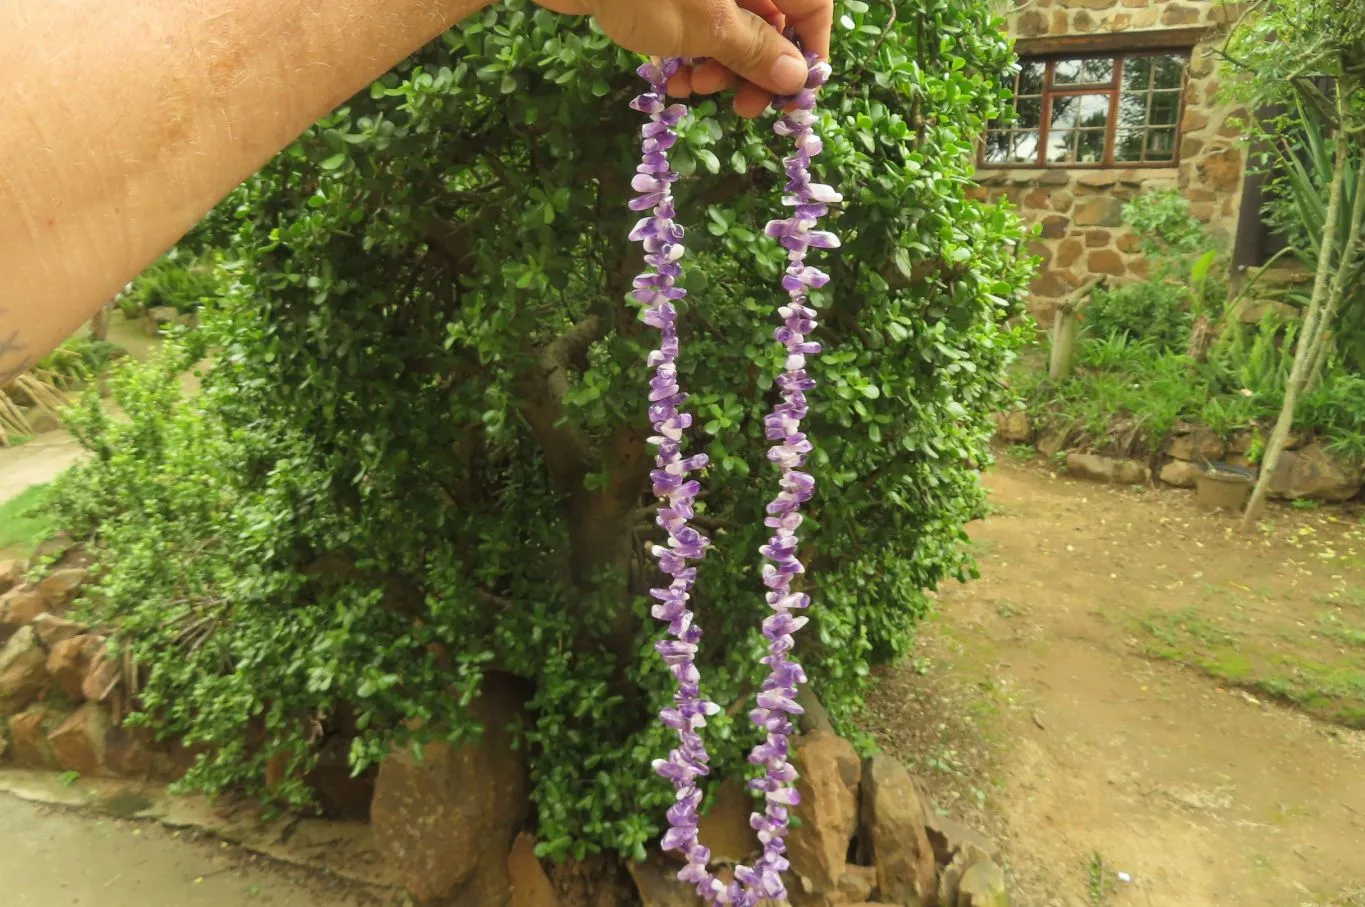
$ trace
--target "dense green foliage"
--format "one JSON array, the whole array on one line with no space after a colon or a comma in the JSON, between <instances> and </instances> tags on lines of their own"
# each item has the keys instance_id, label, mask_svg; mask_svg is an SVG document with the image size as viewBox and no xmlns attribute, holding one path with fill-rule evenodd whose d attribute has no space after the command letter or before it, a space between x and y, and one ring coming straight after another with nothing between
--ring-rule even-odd
<instances>
[{"instance_id":1,"label":"dense green foliage","mask_svg":"<svg viewBox=\"0 0 1365 907\"><path fill-rule=\"evenodd\" d=\"M104 557L101 611L152 670L143 697L147 718L210 749L188 780L193 786L259 788L266 756L287 753L296 778L307 769L317 733L346 733L357 768L375 763L393 744L471 732L465 709L488 670L524 678L530 696L520 735L531 760L541 845L552 858L607 848L640 855L672 795L647 767L669 744L651 716L669 694L643 592L653 583L643 333L626 295L639 266L626 203L638 149L635 62L588 26L512 0L460 25L320 123L226 202L206 231L231 250L230 293L197 333L217 359L198 399L178 401L172 374L195 354L124 372L115 383L130 422L115 424L90 400L78 421L95 457L62 483L62 514ZM990 414L1000 407L1030 263L1016 253L1023 233L1011 212L967 199L975 136L1004 106L997 85L1013 57L985 0L918 0L897 10L846 0L836 45L836 78L823 99L821 176L850 199L832 223L845 247L820 261L834 279L814 300L824 313L810 430L820 491L811 513L808 587L818 604L797 651L836 720L856 711L870 665L903 653L928 604L922 590L971 573L962 529L983 504L975 469L989 459ZM679 210L690 229L682 372L698 422L691 442L712 454L700 519L718 543L701 566L697 607L707 631L702 663L708 696L737 706L709 727L718 773L743 773L764 606L756 572L763 505L775 486L761 430L780 357L771 337L782 251L760 231L779 208L781 142L706 102L681 127Z\"/></svg>"},{"instance_id":2,"label":"dense green foliage","mask_svg":"<svg viewBox=\"0 0 1365 907\"><path fill-rule=\"evenodd\" d=\"M1336 217L1336 241L1325 271L1338 276L1345 293L1332 315L1330 353L1352 372L1365 371L1365 256L1347 240L1358 197L1365 192L1365 143L1359 139L1365 127L1365 0L1267 0L1244 15L1231 35L1224 65L1226 94L1255 113L1243 122L1253 154L1250 162L1269 178L1266 218L1288 242L1289 261L1316 273L1327 228L1330 187L1338 167L1342 170L1344 192ZM1342 162L1337 163L1333 136L1343 130L1352 136ZM1308 291L1290 294L1287 301L1306 309Z\"/></svg>"},{"instance_id":3,"label":"dense green foliage","mask_svg":"<svg viewBox=\"0 0 1365 907\"><path fill-rule=\"evenodd\" d=\"M1146 193L1125 207L1124 215L1150 259L1152 278L1100 292L1080 311L1084 330L1076 350L1076 373L1064 381L1054 381L1035 369L1020 369L1013 380L1034 419L1046 433L1066 432L1073 442L1122 455L1152 453L1160 449L1178 422L1194 422L1224 433L1272 423L1281 405L1300 322L1271 307L1258 324L1241 324L1223 300L1227 287L1212 274L1218 255L1205 228L1189 214L1189 204L1174 191ZM1296 429L1322 436L1339 455L1365 462L1365 379L1337 362L1309 389L1298 409ZM1197 313L1217 319L1207 346L1198 356L1191 354L1191 335L1197 328Z\"/></svg>"},{"instance_id":4,"label":"dense green foliage","mask_svg":"<svg viewBox=\"0 0 1365 907\"><path fill-rule=\"evenodd\" d=\"M1044 433L1066 432L1073 443L1120 455L1145 455L1159 451L1179 421L1206 425L1225 435L1241 429L1270 424L1279 410L1291 360L1284 350L1292 348L1296 324L1270 315L1259 325L1228 324L1203 362L1190 357L1180 345L1169 347L1123 334L1084 337L1077 346L1075 375L1056 383L1037 370L1020 370L1014 382L1031 414ZM1357 463L1365 462L1365 377L1334 369L1305 394L1296 412L1295 430L1321 437L1335 453Z\"/></svg>"},{"instance_id":5,"label":"dense green foliage","mask_svg":"<svg viewBox=\"0 0 1365 907\"><path fill-rule=\"evenodd\" d=\"M1133 228L1150 268L1149 279L1097 290L1091 303L1084 308L1083 322L1089 336L1104 338L1119 333L1133 340L1148 342L1163 350L1184 350L1189 340L1191 325L1198 315L1216 315L1225 286L1209 277L1219 254L1206 227L1191 214L1189 202L1175 189L1146 192L1124 206L1122 219Z\"/></svg>"},{"instance_id":6,"label":"dense green foliage","mask_svg":"<svg viewBox=\"0 0 1365 907\"><path fill-rule=\"evenodd\" d=\"M222 266L214 250L196 248L200 241L198 232L193 240L182 242L148 268L125 288L116 298L116 303L128 316L137 316L147 309L159 307L171 307L182 313L195 312L202 306L219 298L231 289L224 284L230 274Z\"/></svg>"}]
</instances>

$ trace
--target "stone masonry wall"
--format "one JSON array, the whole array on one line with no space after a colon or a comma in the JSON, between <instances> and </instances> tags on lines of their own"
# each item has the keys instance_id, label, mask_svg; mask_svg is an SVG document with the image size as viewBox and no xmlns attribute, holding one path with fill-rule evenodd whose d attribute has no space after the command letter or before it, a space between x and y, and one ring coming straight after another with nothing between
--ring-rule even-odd
<instances>
[{"instance_id":1,"label":"stone masonry wall","mask_svg":"<svg viewBox=\"0 0 1365 907\"><path fill-rule=\"evenodd\" d=\"M1149 265L1137 251L1137 239L1120 221L1123 203L1150 189L1177 187L1191 201L1193 211L1225 249L1230 249L1239 213L1244 162L1235 121L1242 109L1218 101L1219 80L1214 50L1221 44L1232 12L1210 0L1023 0L1008 17L1009 32L1021 41L1020 55L1028 54L1026 38L1129 32L1204 25L1216 26L1193 49L1187 71L1185 106L1180 128L1179 166L1146 168L980 168L977 173L979 197L1007 197L1020 207L1025 222L1040 224L1041 233L1029 249L1043 260L1033 288L1033 313L1046 320L1060 301L1095 275L1106 275L1112 284L1147 277Z\"/></svg>"}]
</instances>

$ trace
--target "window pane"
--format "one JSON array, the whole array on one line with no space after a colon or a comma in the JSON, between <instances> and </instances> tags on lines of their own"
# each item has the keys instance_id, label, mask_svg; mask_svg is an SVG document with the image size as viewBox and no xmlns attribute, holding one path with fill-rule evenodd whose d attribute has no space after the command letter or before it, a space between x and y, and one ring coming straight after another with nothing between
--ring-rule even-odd
<instances>
[{"instance_id":1,"label":"window pane","mask_svg":"<svg viewBox=\"0 0 1365 907\"><path fill-rule=\"evenodd\" d=\"M1040 133L1036 131L1020 131L1013 135L1011 156L1013 160L1021 163L1036 164Z\"/></svg>"},{"instance_id":2,"label":"window pane","mask_svg":"<svg viewBox=\"0 0 1365 907\"><path fill-rule=\"evenodd\" d=\"M1172 128L1159 128L1149 130L1147 138L1147 149L1145 159L1149 161L1170 161L1174 159L1176 130Z\"/></svg>"},{"instance_id":3,"label":"window pane","mask_svg":"<svg viewBox=\"0 0 1365 907\"><path fill-rule=\"evenodd\" d=\"M1083 83L1095 84L1100 83L1112 83L1114 71L1114 58L1091 58L1082 63L1079 81Z\"/></svg>"},{"instance_id":4,"label":"window pane","mask_svg":"<svg viewBox=\"0 0 1365 907\"><path fill-rule=\"evenodd\" d=\"M1053 95L1051 99L1051 107L1050 128L1055 129L1073 127L1076 123L1077 113L1079 109L1079 96L1061 96Z\"/></svg>"},{"instance_id":5,"label":"window pane","mask_svg":"<svg viewBox=\"0 0 1365 907\"><path fill-rule=\"evenodd\" d=\"M1075 158L1075 147L1077 134L1074 129L1054 128L1049 132L1047 145L1046 160L1050 163L1058 163L1073 162Z\"/></svg>"},{"instance_id":6,"label":"window pane","mask_svg":"<svg viewBox=\"0 0 1365 907\"><path fill-rule=\"evenodd\" d=\"M1045 63L1040 61L1023 62L1020 73L1017 94L1021 96L1038 95L1042 94L1045 71Z\"/></svg>"},{"instance_id":7,"label":"window pane","mask_svg":"<svg viewBox=\"0 0 1365 907\"><path fill-rule=\"evenodd\" d=\"M1185 66L1185 61L1183 57L1176 55L1161 55L1151 58L1155 74L1153 87L1157 89L1178 89L1182 87L1182 77Z\"/></svg>"},{"instance_id":8,"label":"window pane","mask_svg":"<svg viewBox=\"0 0 1365 907\"><path fill-rule=\"evenodd\" d=\"M1179 119L1180 101L1180 91L1167 92L1154 92L1152 96L1150 124L1155 125L1175 125Z\"/></svg>"},{"instance_id":9,"label":"window pane","mask_svg":"<svg viewBox=\"0 0 1365 907\"><path fill-rule=\"evenodd\" d=\"M1127 91L1146 91L1150 85L1152 66L1152 58L1147 56L1127 57L1124 62L1123 73L1123 89Z\"/></svg>"},{"instance_id":10,"label":"window pane","mask_svg":"<svg viewBox=\"0 0 1365 907\"><path fill-rule=\"evenodd\" d=\"M1005 132L988 132L985 139L984 160L989 163L1003 163L1008 159L1010 135Z\"/></svg>"},{"instance_id":11,"label":"window pane","mask_svg":"<svg viewBox=\"0 0 1365 907\"><path fill-rule=\"evenodd\" d=\"M1017 105L1018 115L1017 126L1021 128L1036 129L1041 126L1042 118L1042 101L1040 97L1035 99L1021 99Z\"/></svg>"},{"instance_id":12,"label":"window pane","mask_svg":"<svg viewBox=\"0 0 1365 907\"><path fill-rule=\"evenodd\" d=\"M1124 93L1120 95L1119 112L1119 127L1141 127L1146 124L1148 115L1148 104L1150 95L1145 93Z\"/></svg>"},{"instance_id":13,"label":"window pane","mask_svg":"<svg viewBox=\"0 0 1365 907\"><path fill-rule=\"evenodd\" d=\"M1106 83L1111 81L1113 77L1114 62L1113 58L1057 60L1054 66L1053 85Z\"/></svg>"},{"instance_id":14,"label":"window pane","mask_svg":"<svg viewBox=\"0 0 1365 907\"><path fill-rule=\"evenodd\" d=\"M1142 160L1145 141L1145 130L1139 129L1120 129L1116 134L1114 153L1114 161L1119 162L1137 162Z\"/></svg>"},{"instance_id":15,"label":"window pane","mask_svg":"<svg viewBox=\"0 0 1365 907\"><path fill-rule=\"evenodd\" d=\"M1098 163L1103 160L1106 131L1102 130L1079 130L1079 137L1077 161L1083 163Z\"/></svg>"},{"instance_id":16,"label":"window pane","mask_svg":"<svg viewBox=\"0 0 1365 907\"><path fill-rule=\"evenodd\" d=\"M1095 94L1078 96L1078 125L1082 127L1100 127L1107 124L1110 105L1110 94Z\"/></svg>"}]
</instances>

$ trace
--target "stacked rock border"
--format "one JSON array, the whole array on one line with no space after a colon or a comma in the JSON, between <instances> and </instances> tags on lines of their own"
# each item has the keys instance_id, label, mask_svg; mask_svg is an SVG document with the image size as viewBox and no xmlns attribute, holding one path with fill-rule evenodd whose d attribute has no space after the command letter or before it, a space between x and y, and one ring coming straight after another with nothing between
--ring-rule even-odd
<instances>
[{"instance_id":1,"label":"stacked rock border","mask_svg":"<svg viewBox=\"0 0 1365 907\"><path fill-rule=\"evenodd\" d=\"M996 416L996 440L1009 445L1029 445L1046 458L1064 458L1068 473L1079 478L1119 485L1159 485L1192 490L1203 467L1220 464L1254 472L1256 468L1250 456L1259 441L1264 444L1264 433L1248 426L1223 436L1206 426L1178 422L1158 453L1147 459L1110 454L1114 449L1131 449L1134 438L1113 438L1108 446L1087 442L1086 446L1072 447L1079 433L1065 429L1039 428L1024 410L1012 410ZM1322 442L1306 435L1292 436L1271 481L1270 495L1279 499L1342 503L1359 498L1365 485L1365 475L1360 466L1335 457Z\"/></svg>"}]
</instances>

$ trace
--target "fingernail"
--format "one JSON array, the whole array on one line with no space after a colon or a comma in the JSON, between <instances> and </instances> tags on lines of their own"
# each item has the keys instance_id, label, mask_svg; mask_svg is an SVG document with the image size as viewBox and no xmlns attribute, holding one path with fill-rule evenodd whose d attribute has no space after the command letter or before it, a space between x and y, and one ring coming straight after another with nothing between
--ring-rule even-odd
<instances>
[{"instance_id":1,"label":"fingernail","mask_svg":"<svg viewBox=\"0 0 1365 907\"><path fill-rule=\"evenodd\" d=\"M783 55L774 63L771 73L771 79L774 86L781 93L791 94L800 90L805 84L808 73L807 67L801 58L789 55Z\"/></svg>"}]
</instances>

